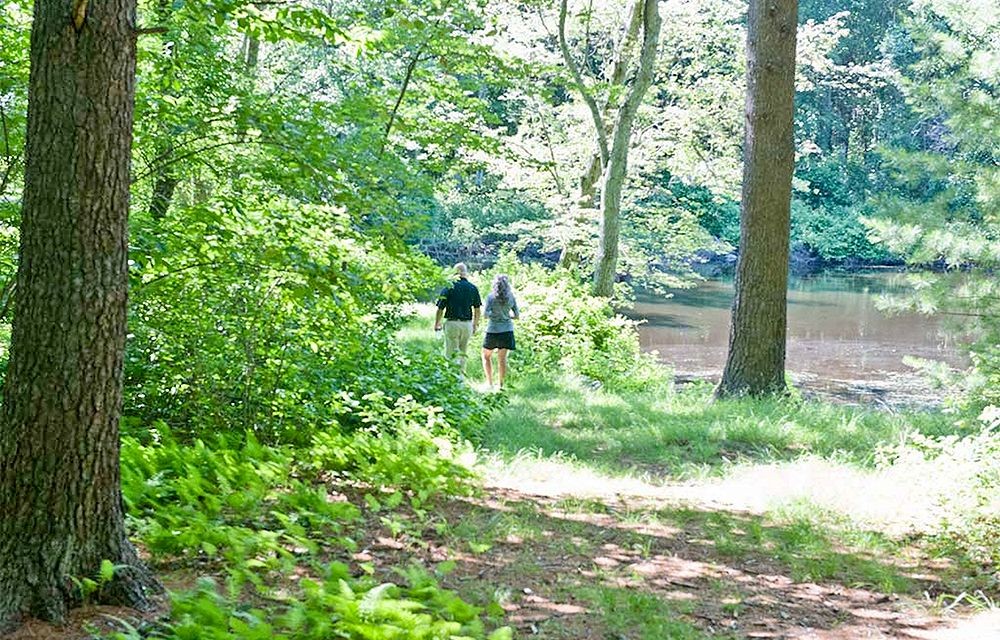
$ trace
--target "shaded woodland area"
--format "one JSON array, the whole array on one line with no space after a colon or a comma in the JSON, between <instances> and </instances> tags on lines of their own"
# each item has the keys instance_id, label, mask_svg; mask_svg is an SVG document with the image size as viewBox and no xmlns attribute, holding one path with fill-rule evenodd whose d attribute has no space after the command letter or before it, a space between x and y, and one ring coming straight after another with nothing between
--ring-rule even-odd
<instances>
[{"instance_id":1,"label":"shaded woodland area","mask_svg":"<svg viewBox=\"0 0 1000 640\"><path fill-rule=\"evenodd\" d=\"M341 1L9 0L0 11L0 635L13 638L492 638L999 637L1000 420L1000 8L991 0L715 0ZM816 400L787 383L786 340L788 272L891 267L906 274L908 286L880 302L885 313L924 313L950 319L969 367L911 361L936 387L931 406L889 408ZM735 275L728 358L720 382L675 380L670 363L641 348L636 322L623 316L638 295L668 296L723 271ZM477 361L464 371L442 355L429 304L450 281L455 262L468 263L484 296L498 273L513 281L521 309L509 386L485 389Z\"/></svg>"}]
</instances>

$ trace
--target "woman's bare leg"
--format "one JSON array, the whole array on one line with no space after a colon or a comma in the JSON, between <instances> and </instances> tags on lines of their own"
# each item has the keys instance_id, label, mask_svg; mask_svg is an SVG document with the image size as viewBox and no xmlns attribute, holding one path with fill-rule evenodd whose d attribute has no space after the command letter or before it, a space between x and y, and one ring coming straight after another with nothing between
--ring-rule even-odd
<instances>
[{"instance_id":1,"label":"woman's bare leg","mask_svg":"<svg viewBox=\"0 0 1000 640\"><path fill-rule=\"evenodd\" d=\"M498 349L498 373L499 387L503 388L505 378L507 370L507 363L508 349Z\"/></svg>"},{"instance_id":2,"label":"woman's bare leg","mask_svg":"<svg viewBox=\"0 0 1000 640\"><path fill-rule=\"evenodd\" d=\"M482 348L482 360L483 368L486 378L487 384L492 388L493 382L492 355L492 350L490 349ZM502 383L502 374L501 376L501 385Z\"/></svg>"}]
</instances>

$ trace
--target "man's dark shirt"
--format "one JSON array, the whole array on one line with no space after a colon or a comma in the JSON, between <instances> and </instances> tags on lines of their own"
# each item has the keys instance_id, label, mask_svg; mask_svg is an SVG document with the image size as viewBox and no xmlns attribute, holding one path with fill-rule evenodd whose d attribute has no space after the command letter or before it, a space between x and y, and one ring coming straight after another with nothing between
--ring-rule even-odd
<instances>
[{"instance_id":1,"label":"man's dark shirt","mask_svg":"<svg viewBox=\"0 0 1000 640\"><path fill-rule=\"evenodd\" d=\"M437 301L437 307L445 310L445 319L452 320L470 321L473 317L472 308L479 308L481 304L480 294L477 287L464 278L460 278L450 288L443 289Z\"/></svg>"}]
</instances>

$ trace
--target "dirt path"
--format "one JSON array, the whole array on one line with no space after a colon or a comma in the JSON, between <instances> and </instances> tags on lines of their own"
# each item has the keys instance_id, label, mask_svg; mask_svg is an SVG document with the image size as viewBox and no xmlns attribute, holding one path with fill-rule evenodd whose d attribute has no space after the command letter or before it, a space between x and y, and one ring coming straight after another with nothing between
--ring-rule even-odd
<instances>
[{"instance_id":1,"label":"dirt path","mask_svg":"<svg viewBox=\"0 0 1000 640\"><path fill-rule=\"evenodd\" d=\"M926 640L987 640L1000 637L1000 618L988 616L973 619L961 607L944 612L935 600L951 570L948 563L931 561L909 548L912 557L863 557L838 548L834 540L809 540L817 531L772 526L756 515L680 509L653 510L622 501L612 505L600 500L569 500L488 487L489 498L448 502L440 507L437 534L430 528L415 536L393 536L383 528L366 540L355 560L386 568L416 561L449 569L440 581L479 605L495 599L503 605L506 623L516 627L521 637L558 638L783 638L805 640L896 638Z\"/></svg>"}]
</instances>

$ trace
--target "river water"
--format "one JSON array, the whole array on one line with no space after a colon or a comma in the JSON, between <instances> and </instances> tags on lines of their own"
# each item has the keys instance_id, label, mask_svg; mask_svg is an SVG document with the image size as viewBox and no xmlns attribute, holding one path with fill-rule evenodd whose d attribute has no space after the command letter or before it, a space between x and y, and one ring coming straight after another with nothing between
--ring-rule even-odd
<instances>
[{"instance_id":1,"label":"river water","mask_svg":"<svg viewBox=\"0 0 1000 640\"><path fill-rule=\"evenodd\" d=\"M935 403L937 393L924 378L903 362L905 356L942 361L957 368L967 364L959 343L940 318L918 314L886 315L875 306L878 297L900 291L906 286L904 274L892 272L869 272L861 273L829 273L791 279L788 298L788 338L786 366L794 382L808 392L853 401L916 404ZM733 287L731 280L709 280L690 290L676 291L671 298L641 297L630 315L646 320L639 329L643 349L659 352L660 359L673 366L680 379L704 378L718 380L726 358Z\"/></svg>"}]
</instances>

